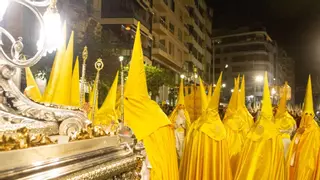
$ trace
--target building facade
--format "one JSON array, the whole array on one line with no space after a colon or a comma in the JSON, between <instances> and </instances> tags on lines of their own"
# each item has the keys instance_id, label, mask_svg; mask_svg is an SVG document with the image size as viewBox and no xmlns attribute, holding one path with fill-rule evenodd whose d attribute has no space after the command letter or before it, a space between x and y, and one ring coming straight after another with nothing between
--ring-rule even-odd
<instances>
[{"instance_id":1,"label":"building facade","mask_svg":"<svg viewBox=\"0 0 320 180\"><path fill-rule=\"evenodd\" d=\"M279 71L280 66L278 60L278 49L276 44L264 29L258 28L253 29L247 28L242 28L236 30L228 31L224 30L215 32L214 42L215 54L215 71L216 75L222 71L224 72L223 81L225 86L224 91L225 96L230 96L234 83L234 78L239 75L245 75L246 81L246 94L249 101L254 99L258 100L262 98L263 88L263 76L265 71L267 71L270 85L275 85L279 83L283 83L283 79L284 79L282 71Z\"/></svg>"}]
</instances>

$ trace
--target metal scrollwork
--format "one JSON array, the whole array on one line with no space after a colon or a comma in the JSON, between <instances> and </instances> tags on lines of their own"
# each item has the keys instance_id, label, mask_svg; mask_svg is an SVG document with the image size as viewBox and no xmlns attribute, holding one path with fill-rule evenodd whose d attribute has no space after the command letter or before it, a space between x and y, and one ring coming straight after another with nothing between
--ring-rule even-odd
<instances>
[{"instance_id":1,"label":"metal scrollwork","mask_svg":"<svg viewBox=\"0 0 320 180\"><path fill-rule=\"evenodd\" d=\"M18 40L15 40L15 39L8 31L1 27L0 28L0 34L4 34L11 42L12 43L11 50L11 57L9 57L3 49L1 45L0 46L0 53L2 57L3 58L0 58L5 60L12 65L16 66L21 68L28 67L35 65L42 57L45 53L46 49L45 45L45 41L46 37L45 38L44 34L40 34L40 39L45 39L41 43L38 50L34 56L28 59L25 59L20 56L20 54L23 48L22 38L18 38ZM39 22L40 26L41 29L45 29L44 22L41 14L35 6L40 5L40 2L38 3L30 1L20 0L9 0L20 4L26 7L32 11L36 17ZM43 5L46 3L42 1ZM1 40L1 35L0 37L0 42Z\"/></svg>"}]
</instances>

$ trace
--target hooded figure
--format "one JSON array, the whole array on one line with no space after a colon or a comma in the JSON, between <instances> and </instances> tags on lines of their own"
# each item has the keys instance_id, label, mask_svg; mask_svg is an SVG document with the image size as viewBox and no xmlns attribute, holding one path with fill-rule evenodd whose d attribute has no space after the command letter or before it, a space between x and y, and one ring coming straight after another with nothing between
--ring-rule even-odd
<instances>
[{"instance_id":1,"label":"hooded figure","mask_svg":"<svg viewBox=\"0 0 320 180\"><path fill-rule=\"evenodd\" d=\"M286 166L287 166L288 179L293 180L320 180L320 133L319 128L314 118L313 102L311 81L311 77L309 76L305 97L304 102L303 112L300 125L289 147Z\"/></svg>"},{"instance_id":2,"label":"hooded figure","mask_svg":"<svg viewBox=\"0 0 320 180\"><path fill-rule=\"evenodd\" d=\"M254 122L253 117L249 111L248 110L245 103L245 76L243 75L241 83L241 87L239 92L238 103L238 108L241 113L240 115L242 119L244 119L243 129L247 134L252 126L253 126Z\"/></svg>"},{"instance_id":3,"label":"hooded figure","mask_svg":"<svg viewBox=\"0 0 320 180\"><path fill-rule=\"evenodd\" d=\"M137 140L142 140L150 163L150 179L155 180L178 180L179 178L177 159L175 144L175 138L172 124L166 115L161 109L158 104L150 99L147 88L145 69L143 59L140 30L140 22L138 22L136 33L129 70L124 93L124 123L130 127L137 138Z\"/></svg>"},{"instance_id":4,"label":"hooded figure","mask_svg":"<svg viewBox=\"0 0 320 180\"><path fill-rule=\"evenodd\" d=\"M228 148L226 138L226 132L218 113L221 85L221 74L214 92L214 94L208 105L206 96L202 82L200 81L202 108L203 112L199 119L192 123L187 135L185 142L185 148L180 168L180 180L232 180L232 174L230 164Z\"/></svg>"},{"instance_id":5,"label":"hooded figure","mask_svg":"<svg viewBox=\"0 0 320 180\"><path fill-rule=\"evenodd\" d=\"M286 106L287 90L287 83L285 83L284 88L283 94L280 100L277 111L275 117L275 122L281 133L283 138L284 152L286 156L291 140L290 139L292 133L296 128L296 123L292 116L288 113Z\"/></svg>"},{"instance_id":6,"label":"hooded figure","mask_svg":"<svg viewBox=\"0 0 320 180\"><path fill-rule=\"evenodd\" d=\"M235 180L284 180L285 178L285 170L284 172L285 162L284 153L282 141L282 137L276 126L273 121L273 115L268 82L267 71L264 78L264 87L262 107L258 120L250 130L248 134L244 144L243 149L240 156L239 163L235 176Z\"/></svg>"},{"instance_id":7,"label":"hooded figure","mask_svg":"<svg viewBox=\"0 0 320 180\"><path fill-rule=\"evenodd\" d=\"M102 105L95 116L95 119L98 124L97 125L104 127L104 129L108 132L115 135L118 128L119 123L118 120L118 115L116 109L117 88L118 86L118 73L117 71L115 78L111 87Z\"/></svg>"},{"instance_id":8,"label":"hooded figure","mask_svg":"<svg viewBox=\"0 0 320 180\"><path fill-rule=\"evenodd\" d=\"M170 120L173 124L175 128L176 148L179 161L182 157L183 149L185 136L188 128L190 125L190 118L188 113L185 107L184 98L184 92L183 79L181 79L179 90L178 100L177 104L175 108L171 114L169 118Z\"/></svg>"},{"instance_id":9,"label":"hooded figure","mask_svg":"<svg viewBox=\"0 0 320 180\"><path fill-rule=\"evenodd\" d=\"M236 170L240 156L240 153L242 149L245 139L247 133L247 129L245 128L246 118L246 113L239 102L240 98L239 93L239 79L238 77L235 81L234 90L231 97L223 120L224 126L226 130L229 150L231 168L234 176L236 171Z\"/></svg>"}]
</instances>

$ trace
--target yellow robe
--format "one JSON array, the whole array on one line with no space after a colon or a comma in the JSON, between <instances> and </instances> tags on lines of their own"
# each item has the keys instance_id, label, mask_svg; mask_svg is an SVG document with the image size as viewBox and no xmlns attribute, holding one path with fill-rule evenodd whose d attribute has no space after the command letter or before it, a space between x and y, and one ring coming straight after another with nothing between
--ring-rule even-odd
<instances>
[{"instance_id":1,"label":"yellow robe","mask_svg":"<svg viewBox=\"0 0 320 180\"><path fill-rule=\"evenodd\" d=\"M248 134L245 144L242 151L237 170L235 177L235 180L282 180L286 179L285 176L285 167L284 169L285 162L282 141L282 137L273 123L270 121L259 122L259 120L252 128Z\"/></svg>"},{"instance_id":2,"label":"yellow robe","mask_svg":"<svg viewBox=\"0 0 320 180\"><path fill-rule=\"evenodd\" d=\"M196 121L192 124L189 131L185 141L185 148L183 157L180 168L180 180L232 180L232 175L230 165L228 148L226 138L226 133L223 125L221 121L217 110L211 110L211 109L206 112Z\"/></svg>"},{"instance_id":3,"label":"yellow robe","mask_svg":"<svg viewBox=\"0 0 320 180\"><path fill-rule=\"evenodd\" d=\"M302 116L301 124L307 124L307 125L300 127L292 140L288 153L287 162L287 166L288 178L290 180L319 180L320 178L320 132L318 126L314 120L312 116Z\"/></svg>"}]
</instances>

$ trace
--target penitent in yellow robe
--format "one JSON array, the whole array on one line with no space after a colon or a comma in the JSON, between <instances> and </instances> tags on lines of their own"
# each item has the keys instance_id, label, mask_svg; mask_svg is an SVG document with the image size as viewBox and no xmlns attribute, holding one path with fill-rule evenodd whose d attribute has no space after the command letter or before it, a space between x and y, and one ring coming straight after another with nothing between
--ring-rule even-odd
<instances>
[{"instance_id":1,"label":"penitent in yellow robe","mask_svg":"<svg viewBox=\"0 0 320 180\"><path fill-rule=\"evenodd\" d=\"M234 90L230 99L226 113L223 120L224 125L226 130L228 146L229 147L230 163L233 175L234 176L236 172L237 167L240 156L241 151L247 134L247 130L245 124L246 124L245 113L244 109L239 105L241 105L239 100L239 89L238 91L239 78L235 81L235 85Z\"/></svg>"},{"instance_id":2,"label":"penitent in yellow robe","mask_svg":"<svg viewBox=\"0 0 320 180\"><path fill-rule=\"evenodd\" d=\"M214 95L211 99L208 107L202 114L199 119L192 123L186 138L185 143L185 149L183 155L182 161L180 167L180 180L232 180L232 175L230 165L228 148L226 138L226 133L223 125L220 119L218 112L218 107L220 94L221 84L221 75L220 75ZM201 101L207 100L206 96L201 96Z\"/></svg>"},{"instance_id":3,"label":"penitent in yellow robe","mask_svg":"<svg viewBox=\"0 0 320 180\"><path fill-rule=\"evenodd\" d=\"M286 166L287 164L288 180L319 180L320 178L320 144L320 132L319 128L317 124L313 118L314 117L313 102L311 82L311 77L309 76L306 92L304 104L304 108L300 126L297 131L293 139L289 148Z\"/></svg>"},{"instance_id":4,"label":"penitent in yellow robe","mask_svg":"<svg viewBox=\"0 0 320 180\"><path fill-rule=\"evenodd\" d=\"M276 126L273 121L273 115L268 84L267 72L265 73L264 82L264 90L262 106L261 112L260 116L258 120L250 130L247 136L247 138L244 144L239 161L239 164L235 176L235 180L285 180L285 164L284 151L282 141L282 137Z\"/></svg>"},{"instance_id":5,"label":"penitent in yellow robe","mask_svg":"<svg viewBox=\"0 0 320 180\"><path fill-rule=\"evenodd\" d=\"M140 22L138 22L135 40L131 58L130 67L124 93L124 123L130 127L136 136L138 140L142 140L146 150L148 159L151 165L150 174L150 180L178 180L179 178L177 156L175 145L175 138L172 125L165 113L161 109L158 104L150 99L147 88L146 78L143 60L140 29Z\"/></svg>"}]
</instances>

